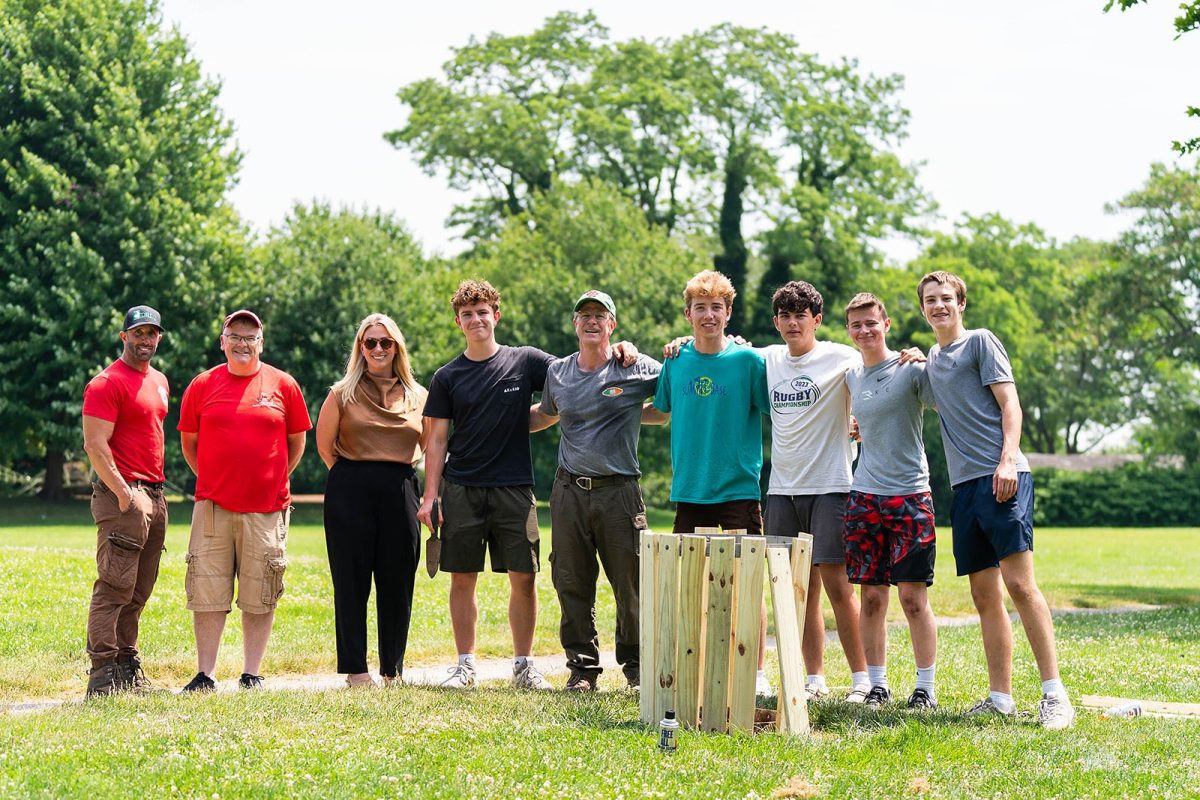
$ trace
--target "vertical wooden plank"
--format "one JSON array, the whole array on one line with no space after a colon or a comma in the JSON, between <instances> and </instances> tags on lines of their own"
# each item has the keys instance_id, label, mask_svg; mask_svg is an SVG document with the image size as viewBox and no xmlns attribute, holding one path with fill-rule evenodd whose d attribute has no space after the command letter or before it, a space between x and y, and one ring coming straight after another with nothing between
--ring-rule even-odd
<instances>
[{"instance_id":1,"label":"vertical wooden plank","mask_svg":"<svg viewBox=\"0 0 1200 800\"><path fill-rule=\"evenodd\" d=\"M677 698L676 717L684 728L697 728L700 699L700 675L704 610L705 565L706 536L686 534L681 537L680 551L679 620L676 671Z\"/></svg>"},{"instance_id":2,"label":"vertical wooden plank","mask_svg":"<svg viewBox=\"0 0 1200 800\"><path fill-rule=\"evenodd\" d=\"M765 541L763 537L742 535L740 539L740 550L734 562L734 610L730 664L729 721L730 729L753 733L755 702L755 685L760 637L761 610L763 602L763 578L765 558Z\"/></svg>"},{"instance_id":3,"label":"vertical wooden plank","mask_svg":"<svg viewBox=\"0 0 1200 800\"><path fill-rule=\"evenodd\" d=\"M790 564L796 611L802 625L805 618L812 561L812 548L813 538L810 533L798 533L796 541L792 543Z\"/></svg>"},{"instance_id":4,"label":"vertical wooden plank","mask_svg":"<svg viewBox=\"0 0 1200 800\"><path fill-rule=\"evenodd\" d=\"M656 632L655 598L656 590L654 580L656 573L656 544L655 533L644 529L640 534L639 561L639 644L640 688L639 693L641 721L646 724L657 724L661 718L654 716L654 647Z\"/></svg>"},{"instance_id":5,"label":"vertical wooden plank","mask_svg":"<svg viewBox=\"0 0 1200 800\"><path fill-rule=\"evenodd\" d=\"M679 567L679 536L675 534L657 534L656 591L655 601L656 629L653 664L655 677L654 694L654 715L656 720L663 718L667 710L674 710L676 701L675 691L677 626L678 620L677 600Z\"/></svg>"},{"instance_id":6,"label":"vertical wooden plank","mask_svg":"<svg viewBox=\"0 0 1200 800\"><path fill-rule=\"evenodd\" d=\"M780 663L781 683L778 699L778 724L781 732L795 736L806 736L810 733L801 649L801 638L803 617L796 614L794 579L791 568L792 558L785 546L767 547L767 565L775 614L776 645Z\"/></svg>"},{"instance_id":7,"label":"vertical wooden plank","mask_svg":"<svg viewBox=\"0 0 1200 800\"><path fill-rule=\"evenodd\" d=\"M733 616L733 578L735 543L734 537L714 536L709 539L709 555L706 579L707 585L706 617L704 638L705 646L703 659L702 706L701 726L702 730L725 732L727 727L728 675L731 631Z\"/></svg>"}]
</instances>

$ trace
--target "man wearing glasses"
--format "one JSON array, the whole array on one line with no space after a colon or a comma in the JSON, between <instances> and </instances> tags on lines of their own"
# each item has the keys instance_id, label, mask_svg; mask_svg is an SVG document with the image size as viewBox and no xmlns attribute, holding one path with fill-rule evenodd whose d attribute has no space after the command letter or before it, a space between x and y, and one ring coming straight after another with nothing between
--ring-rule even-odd
<instances>
[{"instance_id":1,"label":"man wearing glasses","mask_svg":"<svg viewBox=\"0 0 1200 800\"><path fill-rule=\"evenodd\" d=\"M162 490L164 478L164 421L168 406L169 388L165 376L149 364L162 337L161 317L155 309L137 305L128 311L119 336L123 344L122 356L89 381L85 390L82 410L84 446L99 481L93 484L91 510L98 529L97 558L98 577L94 584L87 624L87 649L91 662L87 691L89 698L131 689L148 689L137 646L139 618L155 584L167 526L167 510Z\"/></svg>"},{"instance_id":2,"label":"man wearing glasses","mask_svg":"<svg viewBox=\"0 0 1200 800\"><path fill-rule=\"evenodd\" d=\"M239 310L225 318L219 343L228 361L196 376L183 395L179 426L183 455L197 478L185 584L188 608L193 611L199 671L183 691L215 691L214 675L221 634L232 605L234 577L238 584L237 605L242 611L244 666L238 685L244 689L262 689L260 668L271 630L276 604L283 591L283 575L286 565L285 549L290 513L289 475L302 456L310 420L300 388L291 376L259 360L263 347L262 322L252 311Z\"/></svg>"},{"instance_id":3,"label":"man wearing glasses","mask_svg":"<svg viewBox=\"0 0 1200 800\"><path fill-rule=\"evenodd\" d=\"M545 427L557 420L560 425L559 465L550 500L552 527L552 578L561 607L560 638L571 674L565 687L568 692L595 691L601 670L594 610L598 575L597 555L612 588L616 604L616 656L630 688L640 685L638 554L639 531L648 527L639 481L638 440L644 401L653 398L662 364L642 354L630 367L614 360L611 335L617 326L615 304L608 294L594 290L583 293L574 306L573 323L579 342L579 352L550 364L541 402L534 410L534 428Z\"/></svg>"}]
</instances>

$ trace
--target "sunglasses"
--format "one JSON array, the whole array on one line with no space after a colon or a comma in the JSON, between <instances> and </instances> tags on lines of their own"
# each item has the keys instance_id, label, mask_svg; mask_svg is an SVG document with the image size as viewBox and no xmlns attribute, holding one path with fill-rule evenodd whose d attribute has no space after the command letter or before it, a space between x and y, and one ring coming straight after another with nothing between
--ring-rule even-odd
<instances>
[{"instance_id":1,"label":"sunglasses","mask_svg":"<svg viewBox=\"0 0 1200 800\"><path fill-rule=\"evenodd\" d=\"M362 340L363 346L369 351L374 350L377 346L381 347L384 351L390 351L395 344L394 339L383 337L385 338L366 338Z\"/></svg>"}]
</instances>

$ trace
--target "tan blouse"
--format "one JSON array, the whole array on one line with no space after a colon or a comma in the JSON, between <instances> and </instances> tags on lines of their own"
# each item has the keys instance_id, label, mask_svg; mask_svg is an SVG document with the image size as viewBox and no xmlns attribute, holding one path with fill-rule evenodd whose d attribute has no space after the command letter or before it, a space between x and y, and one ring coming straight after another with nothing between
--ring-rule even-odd
<instances>
[{"instance_id":1,"label":"tan blouse","mask_svg":"<svg viewBox=\"0 0 1200 800\"><path fill-rule=\"evenodd\" d=\"M411 464L421 457L419 438L422 430L423 410L428 391L418 385L410 396L395 376L378 377L365 373L355 390L354 401L340 406L340 420L334 450L338 458L356 461L381 461Z\"/></svg>"}]
</instances>

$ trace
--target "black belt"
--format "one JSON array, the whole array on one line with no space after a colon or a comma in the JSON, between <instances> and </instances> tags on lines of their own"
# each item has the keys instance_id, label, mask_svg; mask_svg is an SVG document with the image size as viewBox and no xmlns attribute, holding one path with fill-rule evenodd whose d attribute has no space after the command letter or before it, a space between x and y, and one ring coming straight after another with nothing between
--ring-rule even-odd
<instances>
[{"instance_id":1,"label":"black belt","mask_svg":"<svg viewBox=\"0 0 1200 800\"><path fill-rule=\"evenodd\" d=\"M131 481L126 481L131 488L137 487L161 491L164 486L164 482L152 482L140 480L135 480Z\"/></svg>"},{"instance_id":2,"label":"black belt","mask_svg":"<svg viewBox=\"0 0 1200 800\"><path fill-rule=\"evenodd\" d=\"M582 476L572 474L559 467L556 474L556 478L564 480L575 485L579 488L588 491L605 487L618 485L638 479L634 476L618 475L596 476Z\"/></svg>"}]
</instances>

